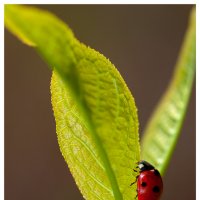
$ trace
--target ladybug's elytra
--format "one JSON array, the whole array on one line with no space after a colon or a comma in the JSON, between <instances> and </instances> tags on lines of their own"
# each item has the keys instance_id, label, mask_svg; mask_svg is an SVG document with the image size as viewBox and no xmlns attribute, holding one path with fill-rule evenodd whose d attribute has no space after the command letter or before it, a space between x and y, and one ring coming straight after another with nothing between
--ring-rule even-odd
<instances>
[{"instance_id":1,"label":"ladybug's elytra","mask_svg":"<svg viewBox=\"0 0 200 200\"><path fill-rule=\"evenodd\" d=\"M140 171L140 173L138 177L137 178L137 184L138 200L159 200L163 190L163 185L162 178L158 170L153 167L152 165L147 162L143 160L138 163L138 167Z\"/></svg>"}]
</instances>

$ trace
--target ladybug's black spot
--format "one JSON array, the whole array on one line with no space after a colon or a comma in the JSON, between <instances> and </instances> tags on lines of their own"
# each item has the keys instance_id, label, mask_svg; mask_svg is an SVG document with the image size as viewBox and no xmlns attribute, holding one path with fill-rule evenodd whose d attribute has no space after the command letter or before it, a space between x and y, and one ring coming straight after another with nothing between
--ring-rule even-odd
<instances>
[{"instance_id":1,"label":"ladybug's black spot","mask_svg":"<svg viewBox=\"0 0 200 200\"><path fill-rule=\"evenodd\" d=\"M154 186L152 190L154 190L152 191L156 193L160 192L160 190L158 186Z\"/></svg>"},{"instance_id":2,"label":"ladybug's black spot","mask_svg":"<svg viewBox=\"0 0 200 200\"><path fill-rule=\"evenodd\" d=\"M142 182L141 185L142 187L146 187L147 185L147 183L146 182Z\"/></svg>"},{"instance_id":3,"label":"ladybug's black spot","mask_svg":"<svg viewBox=\"0 0 200 200\"><path fill-rule=\"evenodd\" d=\"M156 176L160 176L160 175L159 171L155 169L154 172L154 173Z\"/></svg>"}]
</instances>

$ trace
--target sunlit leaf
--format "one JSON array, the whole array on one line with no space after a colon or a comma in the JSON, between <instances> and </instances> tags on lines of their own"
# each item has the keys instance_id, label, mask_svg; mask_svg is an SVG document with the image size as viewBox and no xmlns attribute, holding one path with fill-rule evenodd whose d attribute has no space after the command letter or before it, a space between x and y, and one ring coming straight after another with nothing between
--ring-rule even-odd
<instances>
[{"instance_id":1,"label":"sunlit leaf","mask_svg":"<svg viewBox=\"0 0 200 200\"><path fill-rule=\"evenodd\" d=\"M52 102L56 123L56 127L60 149L74 177L77 184L85 199L128 200L134 199L136 195L136 185L130 186L130 184L136 180L137 173L133 171L137 162L140 158L138 132L138 122L137 111L134 100L124 81L115 67L104 56L92 49L87 47L76 40L73 34L66 24L50 13L35 8L12 5L5 5L5 23L7 28L24 42L33 45L42 57L54 71L51 84Z\"/></svg>"}]
</instances>

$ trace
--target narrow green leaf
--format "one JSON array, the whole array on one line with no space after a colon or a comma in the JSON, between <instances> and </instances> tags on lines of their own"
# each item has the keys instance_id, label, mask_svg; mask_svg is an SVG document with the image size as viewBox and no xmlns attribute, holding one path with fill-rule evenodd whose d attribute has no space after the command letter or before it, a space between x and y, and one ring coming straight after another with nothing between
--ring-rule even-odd
<instances>
[{"instance_id":1,"label":"narrow green leaf","mask_svg":"<svg viewBox=\"0 0 200 200\"><path fill-rule=\"evenodd\" d=\"M196 20L195 9L193 9L189 25L178 61L177 62L174 74L172 79L168 88L155 111L151 119L146 128L142 142L142 159L148 160L150 162L160 170L161 174L165 174L164 173L174 149L180 132L187 106L190 94L192 89L192 85L194 78L195 71L196 53Z\"/></svg>"},{"instance_id":2,"label":"narrow green leaf","mask_svg":"<svg viewBox=\"0 0 200 200\"><path fill-rule=\"evenodd\" d=\"M75 39L70 29L61 21L50 13L34 8L12 5L5 6L5 23L8 29L24 41L35 45L37 50L50 66L54 66L54 71L51 83L52 102L56 123L56 127L60 149L85 199L128 200L132 200L136 195L136 185L129 186L136 178L137 173L133 171L140 157L138 133L138 122L137 111L134 100L124 81L115 67L104 56L80 43Z\"/></svg>"}]
</instances>

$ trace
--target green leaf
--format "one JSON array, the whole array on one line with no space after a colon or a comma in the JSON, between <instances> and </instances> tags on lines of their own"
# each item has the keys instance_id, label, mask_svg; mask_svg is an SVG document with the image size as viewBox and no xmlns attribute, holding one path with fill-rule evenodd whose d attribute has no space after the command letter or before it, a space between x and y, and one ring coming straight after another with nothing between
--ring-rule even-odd
<instances>
[{"instance_id":1,"label":"green leaf","mask_svg":"<svg viewBox=\"0 0 200 200\"><path fill-rule=\"evenodd\" d=\"M60 149L74 177L77 184L85 199L128 200L132 200L136 195L136 185L130 186L131 183L135 181L138 173L133 171L140 156L138 130L138 118L134 100L124 81L115 67L101 54L87 47L76 40L71 31L65 24L53 15L47 12L34 8L12 5L5 5L5 23L7 28L25 42L34 45L39 53L54 70L51 83L52 102L56 123L56 127Z\"/></svg>"},{"instance_id":2,"label":"green leaf","mask_svg":"<svg viewBox=\"0 0 200 200\"><path fill-rule=\"evenodd\" d=\"M157 167L163 175L165 171L175 147L176 143L178 139L183 121L192 87L195 72L196 52L196 20L195 9L193 9L189 25L182 48L179 58L176 65L174 74L169 86L167 90L161 100L149 122L145 131L144 136L142 142L142 159L147 160Z\"/></svg>"}]
</instances>

